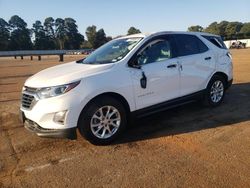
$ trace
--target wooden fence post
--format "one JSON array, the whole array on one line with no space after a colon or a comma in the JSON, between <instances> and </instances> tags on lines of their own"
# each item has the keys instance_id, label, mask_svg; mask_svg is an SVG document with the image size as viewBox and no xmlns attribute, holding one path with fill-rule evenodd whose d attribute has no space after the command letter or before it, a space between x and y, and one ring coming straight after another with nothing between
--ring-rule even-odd
<instances>
[{"instance_id":1,"label":"wooden fence post","mask_svg":"<svg viewBox=\"0 0 250 188\"><path fill-rule=\"evenodd\" d=\"M63 62L63 54L60 54L59 57L59 62Z\"/></svg>"}]
</instances>

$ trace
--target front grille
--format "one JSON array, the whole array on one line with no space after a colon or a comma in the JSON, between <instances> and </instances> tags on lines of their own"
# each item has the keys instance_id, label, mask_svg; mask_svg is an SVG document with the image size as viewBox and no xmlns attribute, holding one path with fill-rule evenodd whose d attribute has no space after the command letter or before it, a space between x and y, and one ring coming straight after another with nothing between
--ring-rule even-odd
<instances>
[{"instance_id":1,"label":"front grille","mask_svg":"<svg viewBox=\"0 0 250 188\"><path fill-rule=\"evenodd\" d=\"M26 109L31 109L33 106L35 101L35 97L33 95L25 93L23 93L22 96L22 102L21 100L22 104L22 107Z\"/></svg>"},{"instance_id":2,"label":"front grille","mask_svg":"<svg viewBox=\"0 0 250 188\"><path fill-rule=\"evenodd\" d=\"M32 108L35 104L37 100L36 101L36 97L35 97L38 90L39 89L35 88L24 86L23 90L21 103L22 107L23 108L29 110L33 109Z\"/></svg>"}]
</instances>

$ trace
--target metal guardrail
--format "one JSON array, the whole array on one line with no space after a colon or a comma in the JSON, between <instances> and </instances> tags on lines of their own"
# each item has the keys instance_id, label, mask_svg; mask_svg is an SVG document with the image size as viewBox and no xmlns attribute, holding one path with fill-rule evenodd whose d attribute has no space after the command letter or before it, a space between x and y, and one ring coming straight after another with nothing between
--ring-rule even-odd
<instances>
[{"instance_id":1,"label":"metal guardrail","mask_svg":"<svg viewBox=\"0 0 250 188\"><path fill-rule=\"evenodd\" d=\"M33 60L33 56L38 56L38 60L41 60L41 56L46 55L59 55L59 61L63 61L63 55L70 54L79 54L77 53L83 54L87 53L87 54L92 52L94 50L90 49L82 49L80 50L30 50L12 51L0 51L0 57L15 57L20 56L22 60L23 58L23 56L31 56L31 60Z\"/></svg>"},{"instance_id":2,"label":"metal guardrail","mask_svg":"<svg viewBox=\"0 0 250 188\"><path fill-rule=\"evenodd\" d=\"M89 49L84 49L82 50L30 50L14 51L0 51L0 57L4 57L21 56L29 56L48 55L62 55L76 53L87 53L93 51Z\"/></svg>"}]
</instances>

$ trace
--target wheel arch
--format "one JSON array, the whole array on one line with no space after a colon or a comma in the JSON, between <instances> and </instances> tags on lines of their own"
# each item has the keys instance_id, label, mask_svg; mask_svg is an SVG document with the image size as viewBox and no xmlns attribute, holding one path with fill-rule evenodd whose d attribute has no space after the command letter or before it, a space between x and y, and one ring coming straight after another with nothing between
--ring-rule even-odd
<instances>
[{"instance_id":1,"label":"wheel arch","mask_svg":"<svg viewBox=\"0 0 250 188\"><path fill-rule=\"evenodd\" d=\"M224 72L223 72L216 72L213 76L217 75L223 77L227 83L228 79L227 73L226 75Z\"/></svg>"},{"instance_id":2,"label":"wheel arch","mask_svg":"<svg viewBox=\"0 0 250 188\"><path fill-rule=\"evenodd\" d=\"M211 77L207 83L206 86L207 87L209 83L214 76L218 76L222 77L225 81L225 83L227 88L228 80L228 75L226 73L222 72L215 72Z\"/></svg>"},{"instance_id":3,"label":"wheel arch","mask_svg":"<svg viewBox=\"0 0 250 188\"><path fill-rule=\"evenodd\" d=\"M99 94L98 95L94 97L89 101L88 102L83 108L80 113L79 118L78 116L77 126L78 126L80 118L80 117L84 112L96 99L104 97L111 97L121 102L124 107L126 111L126 114L129 115L131 111L130 108L129 104L125 98L125 97L120 94L113 92L107 92Z\"/></svg>"}]
</instances>

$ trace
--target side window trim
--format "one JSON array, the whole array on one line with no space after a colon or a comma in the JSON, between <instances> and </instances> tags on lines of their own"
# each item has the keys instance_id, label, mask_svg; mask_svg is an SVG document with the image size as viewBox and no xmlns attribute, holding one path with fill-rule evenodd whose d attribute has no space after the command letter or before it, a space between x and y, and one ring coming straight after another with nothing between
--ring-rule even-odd
<instances>
[{"instance_id":1,"label":"side window trim","mask_svg":"<svg viewBox=\"0 0 250 188\"><path fill-rule=\"evenodd\" d=\"M218 43L221 48L223 48L222 44L219 42L217 38L214 38L214 40Z\"/></svg>"},{"instance_id":2,"label":"side window trim","mask_svg":"<svg viewBox=\"0 0 250 188\"><path fill-rule=\"evenodd\" d=\"M150 45L152 45L160 41L165 40L163 39L159 39L161 38L153 40L143 47L137 54L141 53L143 51Z\"/></svg>"},{"instance_id":3,"label":"side window trim","mask_svg":"<svg viewBox=\"0 0 250 188\"><path fill-rule=\"evenodd\" d=\"M202 35L203 39L204 38L215 46L222 49L227 49L227 48L224 43L222 39L220 39L222 38L218 36L214 36ZM217 44L217 45L212 42L213 39Z\"/></svg>"},{"instance_id":4,"label":"side window trim","mask_svg":"<svg viewBox=\"0 0 250 188\"><path fill-rule=\"evenodd\" d=\"M173 36L175 34L163 34L165 35L161 35L153 37L144 42L144 44L142 44L142 46L138 49L137 50L129 60L127 64L129 64L133 63L133 60L134 62L139 52L141 52L141 50L147 46L147 45L153 41L163 39L169 38L170 42L172 46L173 51L172 58L169 59L176 58L177 56L176 50L177 50Z\"/></svg>"}]
</instances>

